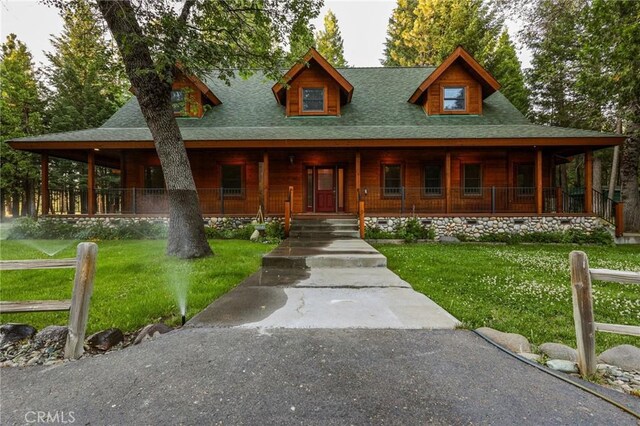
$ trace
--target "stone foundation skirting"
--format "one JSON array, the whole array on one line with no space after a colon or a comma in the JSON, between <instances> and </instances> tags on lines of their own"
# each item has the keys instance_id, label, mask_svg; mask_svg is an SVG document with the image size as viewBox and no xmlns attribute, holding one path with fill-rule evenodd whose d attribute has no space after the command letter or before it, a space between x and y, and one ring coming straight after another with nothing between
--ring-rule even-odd
<instances>
[{"instance_id":1,"label":"stone foundation skirting","mask_svg":"<svg viewBox=\"0 0 640 426\"><path fill-rule=\"evenodd\" d=\"M596 217L582 216L564 216L552 217L544 216L540 217L536 216L508 217L488 216L444 217L419 216L415 217L425 228L433 227L437 239L442 236L450 236L463 235L472 239L477 239L484 235L505 233L523 235L531 233L550 232L561 232L571 230L579 230L589 233L596 229L609 225ZM387 232L393 232L400 226L404 225L412 217L383 217L365 217L365 226Z\"/></svg>"},{"instance_id":2,"label":"stone foundation skirting","mask_svg":"<svg viewBox=\"0 0 640 426\"><path fill-rule=\"evenodd\" d=\"M72 217L68 216L62 217L48 216L39 220L57 221L72 224L75 226L80 227L102 224L104 226L113 228L125 223L135 223L146 222L156 224L163 224L168 226L169 222L169 217L153 216L146 217L142 216L130 217L106 217L102 216L90 217L85 216L77 217ZM207 217L202 217L205 225L221 231L227 230L242 229L247 225L252 223L255 217ZM265 218L265 223L274 222L280 222L283 218L275 217L269 217Z\"/></svg>"}]
</instances>

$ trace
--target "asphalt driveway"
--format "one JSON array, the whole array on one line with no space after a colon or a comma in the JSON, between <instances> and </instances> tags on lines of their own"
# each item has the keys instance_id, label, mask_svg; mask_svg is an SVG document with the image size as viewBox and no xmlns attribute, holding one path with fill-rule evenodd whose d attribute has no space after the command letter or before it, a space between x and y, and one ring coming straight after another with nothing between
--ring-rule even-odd
<instances>
[{"instance_id":1,"label":"asphalt driveway","mask_svg":"<svg viewBox=\"0 0 640 426\"><path fill-rule=\"evenodd\" d=\"M637 425L634 418L602 400L520 362L496 349L471 332L460 330L342 330L206 328L180 329L132 348L57 366L1 370L2 424L25 424L25 414L36 411L72 413L77 424L400 424L600 424ZM627 402L640 411L640 400L629 396Z\"/></svg>"}]
</instances>

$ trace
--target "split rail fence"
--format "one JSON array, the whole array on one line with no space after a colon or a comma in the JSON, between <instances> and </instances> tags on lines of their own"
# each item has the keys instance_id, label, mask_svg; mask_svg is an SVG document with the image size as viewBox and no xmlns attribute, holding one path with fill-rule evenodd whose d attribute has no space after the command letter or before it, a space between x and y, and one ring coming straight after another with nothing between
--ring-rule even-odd
<instances>
[{"instance_id":1,"label":"split rail fence","mask_svg":"<svg viewBox=\"0 0 640 426\"><path fill-rule=\"evenodd\" d=\"M77 359L82 355L84 348L84 341L88 319L89 305L93 289L93 285L96 267L97 251L97 244L85 242L77 245L77 254L75 259L14 260L0 261L0 271L44 269L75 268L75 274L72 300L0 301L0 313L50 312L57 311L69 311L69 329L64 350L64 357L68 359Z\"/></svg>"},{"instance_id":2,"label":"split rail fence","mask_svg":"<svg viewBox=\"0 0 640 426\"><path fill-rule=\"evenodd\" d=\"M626 284L640 284L640 272L634 272L603 269L590 269L586 253L579 251L571 251L570 256L573 311L576 334L578 358L578 366L582 376L590 376L596 373L595 331L636 336L640 336L640 326L613 324L596 322L594 318L593 307L592 280L596 280Z\"/></svg>"}]
</instances>

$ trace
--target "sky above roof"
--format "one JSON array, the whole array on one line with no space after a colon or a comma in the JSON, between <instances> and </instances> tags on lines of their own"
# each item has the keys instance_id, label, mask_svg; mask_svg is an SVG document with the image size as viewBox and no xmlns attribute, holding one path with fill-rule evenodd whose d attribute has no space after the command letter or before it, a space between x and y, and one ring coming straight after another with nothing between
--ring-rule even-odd
<instances>
[{"instance_id":1,"label":"sky above roof","mask_svg":"<svg viewBox=\"0 0 640 426\"><path fill-rule=\"evenodd\" d=\"M337 16L344 41L345 55L349 65L362 67L371 66L380 66L380 60L383 56L383 52L388 20L396 4L396 0L326 0L320 15L313 23L318 30L323 27L323 16L330 8ZM47 6L36 0L0 0L0 34L3 41L9 33L16 33L19 39L26 43L33 55L36 64L48 62L43 52L52 50L50 39L51 34L58 35L62 29L62 20L55 8ZM530 65L530 52L521 49L519 56L524 68ZM506 22L513 39L520 27L517 22Z\"/></svg>"}]
</instances>

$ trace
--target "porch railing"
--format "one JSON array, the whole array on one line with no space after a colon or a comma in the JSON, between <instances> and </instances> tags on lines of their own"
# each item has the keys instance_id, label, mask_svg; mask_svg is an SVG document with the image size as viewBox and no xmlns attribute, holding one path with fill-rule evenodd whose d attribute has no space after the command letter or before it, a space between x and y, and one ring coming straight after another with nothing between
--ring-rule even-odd
<instances>
[{"instance_id":1,"label":"porch railing","mask_svg":"<svg viewBox=\"0 0 640 426\"><path fill-rule=\"evenodd\" d=\"M365 201L368 214L384 213L403 214L408 214L481 213L536 213L536 207L535 188L527 187L497 187L460 188L450 188L448 194L444 188L403 187L393 188L367 187L361 189L360 198ZM543 188L543 213L557 212L558 203L565 200L558 201L555 188Z\"/></svg>"}]
</instances>

